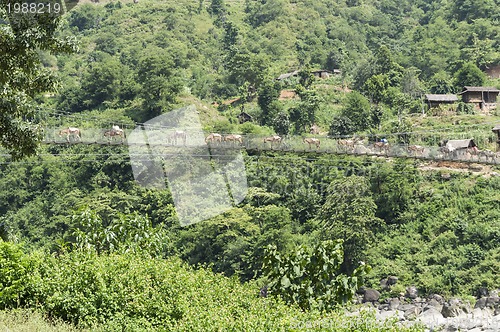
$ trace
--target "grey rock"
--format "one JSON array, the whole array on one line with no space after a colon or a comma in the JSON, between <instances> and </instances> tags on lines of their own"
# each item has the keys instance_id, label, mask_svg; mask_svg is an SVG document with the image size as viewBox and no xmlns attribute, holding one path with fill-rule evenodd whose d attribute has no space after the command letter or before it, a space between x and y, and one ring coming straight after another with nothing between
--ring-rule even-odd
<instances>
[{"instance_id":1,"label":"grey rock","mask_svg":"<svg viewBox=\"0 0 500 332\"><path fill-rule=\"evenodd\" d=\"M446 332L455 332L459 331L458 327L456 327L452 325L449 325L445 327L443 331Z\"/></svg>"},{"instance_id":2,"label":"grey rock","mask_svg":"<svg viewBox=\"0 0 500 332\"><path fill-rule=\"evenodd\" d=\"M389 305L387 304L381 304L378 306L378 310L381 311L387 311L389 309Z\"/></svg>"},{"instance_id":3,"label":"grey rock","mask_svg":"<svg viewBox=\"0 0 500 332\"><path fill-rule=\"evenodd\" d=\"M418 291L416 287L414 286L409 286L411 287L407 287L405 295L405 297L412 299L416 299L418 296Z\"/></svg>"},{"instance_id":4,"label":"grey rock","mask_svg":"<svg viewBox=\"0 0 500 332\"><path fill-rule=\"evenodd\" d=\"M385 279L380 280L380 284L379 285L382 290L388 290L390 288L388 284L387 278L383 278Z\"/></svg>"},{"instance_id":5,"label":"grey rock","mask_svg":"<svg viewBox=\"0 0 500 332\"><path fill-rule=\"evenodd\" d=\"M446 318L453 317L457 317L462 311L459 306L458 304L449 305L448 303L444 305L441 311L442 315Z\"/></svg>"},{"instance_id":6,"label":"grey rock","mask_svg":"<svg viewBox=\"0 0 500 332\"><path fill-rule=\"evenodd\" d=\"M416 306L413 306L415 307L409 309L404 312L404 315L405 319L410 320L412 320L416 318L422 311L422 309Z\"/></svg>"},{"instance_id":7,"label":"grey rock","mask_svg":"<svg viewBox=\"0 0 500 332\"><path fill-rule=\"evenodd\" d=\"M377 319L381 320L385 320L389 318L396 317L400 318L400 314L396 311L393 311L389 310L387 311L377 312L376 315Z\"/></svg>"},{"instance_id":8,"label":"grey rock","mask_svg":"<svg viewBox=\"0 0 500 332\"><path fill-rule=\"evenodd\" d=\"M392 298L388 300L388 303L390 310L397 310L400 305L400 300L397 298Z\"/></svg>"},{"instance_id":9,"label":"grey rock","mask_svg":"<svg viewBox=\"0 0 500 332\"><path fill-rule=\"evenodd\" d=\"M481 328L477 327L475 328L474 328L468 331L469 332L480 332L483 330Z\"/></svg>"},{"instance_id":10,"label":"grey rock","mask_svg":"<svg viewBox=\"0 0 500 332\"><path fill-rule=\"evenodd\" d=\"M476 319L470 314L461 313L461 314L456 317L452 319L448 319L448 322L449 326L455 328L455 330L466 331L474 328L482 326L482 323L480 319Z\"/></svg>"},{"instance_id":11,"label":"grey rock","mask_svg":"<svg viewBox=\"0 0 500 332\"><path fill-rule=\"evenodd\" d=\"M443 304L445 302L443 297L441 295L437 294L434 294L430 296L429 299L430 301L430 299L434 299L441 304Z\"/></svg>"},{"instance_id":12,"label":"grey rock","mask_svg":"<svg viewBox=\"0 0 500 332\"><path fill-rule=\"evenodd\" d=\"M484 309L486 306L486 302L487 298L485 297L481 297L481 298L477 300L475 305L474 308Z\"/></svg>"},{"instance_id":13,"label":"grey rock","mask_svg":"<svg viewBox=\"0 0 500 332\"><path fill-rule=\"evenodd\" d=\"M426 305L425 310L428 310L430 308L434 308L441 312L443 305L439 303L436 299L432 298L434 299L429 300Z\"/></svg>"},{"instance_id":14,"label":"grey rock","mask_svg":"<svg viewBox=\"0 0 500 332\"><path fill-rule=\"evenodd\" d=\"M405 311L406 311L415 307L415 305L411 304L401 304L398 308L398 310Z\"/></svg>"},{"instance_id":15,"label":"grey rock","mask_svg":"<svg viewBox=\"0 0 500 332\"><path fill-rule=\"evenodd\" d=\"M440 326L444 325L448 322L447 321L443 316L437 309L433 308L430 309L422 313L418 316L416 320L421 322L427 326L429 328L436 328Z\"/></svg>"},{"instance_id":16,"label":"grey rock","mask_svg":"<svg viewBox=\"0 0 500 332\"><path fill-rule=\"evenodd\" d=\"M489 292L487 288L485 287L481 287L480 289L479 287L477 294L478 292L478 297L485 297L489 296Z\"/></svg>"},{"instance_id":17,"label":"grey rock","mask_svg":"<svg viewBox=\"0 0 500 332\"><path fill-rule=\"evenodd\" d=\"M495 308L500 302L500 298L497 296L491 296L486 299L486 307L491 308Z\"/></svg>"},{"instance_id":18,"label":"grey rock","mask_svg":"<svg viewBox=\"0 0 500 332\"><path fill-rule=\"evenodd\" d=\"M398 279L398 277L394 276L390 276L387 278L387 282L389 286L395 285L397 283Z\"/></svg>"},{"instance_id":19,"label":"grey rock","mask_svg":"<svg viewBox=\"0 0 500 332\"><path fill-rule=\"evenodd\" d=\"M365 291L363 297L363 303L370 302L374 302L378 301L380 297L380 293L376 290L372 289L365 289Z\"/></svg>"}]
</instances>

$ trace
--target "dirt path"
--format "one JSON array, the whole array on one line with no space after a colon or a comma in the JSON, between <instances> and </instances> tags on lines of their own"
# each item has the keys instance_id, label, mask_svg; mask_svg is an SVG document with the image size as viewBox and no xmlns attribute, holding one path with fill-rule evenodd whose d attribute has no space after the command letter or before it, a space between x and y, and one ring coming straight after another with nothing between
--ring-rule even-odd
<instances>
[{"instance_id":1,"label":"dirt path","mask_svg":"<svg viewBox=\"0 0 500 332\"><path fill-rule=\"evenodd\" d=\"M446 161L440 161L436 162L426 162L417 168L426 171L444 171L464 173L470 173L479 175L483 175L485 177L500 176L500 173L496 171L493 167L489 165L464 163L460 162Z\"/></svg>"}]
</instances>

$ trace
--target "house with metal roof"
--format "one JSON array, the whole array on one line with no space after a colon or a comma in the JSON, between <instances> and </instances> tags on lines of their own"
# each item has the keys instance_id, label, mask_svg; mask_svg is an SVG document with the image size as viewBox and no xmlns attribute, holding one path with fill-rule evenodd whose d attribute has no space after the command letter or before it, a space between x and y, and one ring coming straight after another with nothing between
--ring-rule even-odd
<instances>
[{"instance_id":1,"label":"house with metal roof","mask_svg":"<svg viewBox=\"0 0 500 332\"><path fill-rule=\"evenodd\" d=\"M296 70L295 71L287 73L282 74L276 79L279 80L283 80L287 79L291 77L297 77L299 72L300 71Z\"/></svg>"},{"instance_id":2,"label":"house with metal roof","mask_svg":"<svg viewBox=\"0 0 500 332\"><path fill-rule=\"evenodd\" d=\"M473 139L464 139L460 140L448 140L446 143L446 147L451 148L455 150L463 150L465 149L477 147Z\"/></svg>"},{"instance_id":3,"label":"house with metal roof","mask_svg":"<svg viewBox=\"0 0 500 332\"><path fill-rule=\"evenodd\" d=\"M497 100L500 90L494 87L479 87L465 86L462 92L458 94L462 96L462 101L466 103L471 103L475 105L475 107L481 110L486 111L496 108L497 104Z\"/></svg>"},{"instance_id":4,"label":"house with metal roof","mask_svg":"<svg viewBox=\"0 0 500 332\"><path fill-rule=\"evenodd\" d=\"M437 107L442 104L452 104L458 102L458 98L456 95L452 94L425 94L425 99L429 107L429 108L436 107Z\"/></svg>"}]
</instances>

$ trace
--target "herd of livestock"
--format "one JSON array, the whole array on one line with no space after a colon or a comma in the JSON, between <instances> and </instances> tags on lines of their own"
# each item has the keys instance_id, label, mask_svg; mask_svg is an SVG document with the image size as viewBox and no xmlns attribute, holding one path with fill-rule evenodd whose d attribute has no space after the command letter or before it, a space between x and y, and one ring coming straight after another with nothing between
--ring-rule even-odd
<instances>
[{"instance_id":1,"label":"herd of livestock","mask_svg":"<svg viewBox=\"0 0 500 332\"><path fill-rule=\"evenodd\" d=\"M331 141L335 141L335 152L354 154L369 154L391 156L430 157L438 159L454 159L491 162L497 162L500 158L500 154L489 150L479 150L476 145L458 148L454 145L452 140L448 140L440 142L438 147L430 147L418 145L409 145L393 144L384 139L374 142L370 142L359 137L355 137L350 139L333 139L327 138L329 146L331 146ZM228 134L224 135L217 133L210 133L205 139L205 143L210 146L218 146L228 144L233 147L235 144L241 146L250 144L245 144L245 140L250 140L250 138L242 135L236 134ZM284 137L276 135L260 138L261 145L268 146L272 149L281 149L288 150ZM177 130L166 137L166 143L169 145L186 145L188 136L185 130ZM65 136L67 143L80 141L82 136L81 129L73 127L68 127L59 132L60 137ZM113 125L111 129L103 131L102 135L110 140L120 138L122 142L126 137L125 131L118 126ZM310 150L314 149L317 151L322 150L329 152L329 148L321 149L321 139L316 137L304 137L301 142ZM287 142L293 139L287 138ZM255 144L255 138L251 138L252 139Z\"/></svg>"}]
</instances>

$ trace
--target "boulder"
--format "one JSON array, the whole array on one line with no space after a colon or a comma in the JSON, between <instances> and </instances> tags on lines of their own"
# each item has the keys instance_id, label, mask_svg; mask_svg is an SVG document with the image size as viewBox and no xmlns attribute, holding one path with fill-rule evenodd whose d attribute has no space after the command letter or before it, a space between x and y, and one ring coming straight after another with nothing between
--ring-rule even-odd
<instances>
[{"instance_id":1,"label":"boulder","mask_svg":"<svg viewBox=\"0 0 500 332\"><path fill-rule=\"evenodd\" d=\"M433 308L430 309L426 311L425 311L418 316L416 320L421 322L427 326L427 328L437 328L437 327L445 325L447 321L443 316L437 309Z\"/></svg>"},{"instance_id":2,"label":"boulder","mask_svg":"<svg viewBox=\"0 0 500 332\"><path fill-rule=\"evenodd\" d=\"M481 328L477 327L475 328L474 328L468 331L469 332L480 332L483 330Z\"/></svg>"},{"instance_id":3,"label":"boulder","mask_svg":"<svg viewBox=\"0 0 500 332\"><path fill-rule=\"evenodd\" d=\"M397 310L400 305L400 300L397 298L392 298L388 299L388 305L390 310Z\"/></svg>"},{"instance_id":4,"label":"boulder","mask_svg":"<svg viewBox=\"0 0 500 332\"><path fill-rule=\"evenodd\" d=\"M499 306L498 305L500 302L500 297L496 296L489 296L486 300L486 307L490 308L494 308Z\"/></svg>"},{"instance_id":5,"label":"boulder","mask_svg":"<svg viewBox=\"0 0 500 332\"><path fill-rule=\"evenodd\" d=\"M395 285L397 283L398 279L398 277L394 276L389 276L387 279L387 284L390 286Z\"/></svg>"},{"instance_id":6,"label":"boulder","mask_svg":"<svg viewBox=\"0 0 500 332\"><path fill-rule=\"evenodd\" d=\"M487 298L486 297L482 297L476 301L474 308L477 309L475 308L484 309L486 306L486 302Z\"/></svg>"},{"instance_id":7,"label":"boulder","mask_svg":"<svg viewBox=\"0 0 500 332\"><path fill-rule=\"evenodd\" d=\"M487 288L485 287L480 287L477 292L479 298L480 297L485 297L489 296L489 292Z\"/></svg>"},{"instance_id":8,"label":"boulder","mask_svg":"<svg viewBox=\"0 0 500 332\"><path fill-rule=\"evenodd\" d=\"M411 287L407 287L405 295L406 298L412 299L416 299L418 296L418 291L416 287L414 286L409 286Z\"/></svg>"},{"instance_id":9,"label":"boulder","mask_svg":"<svg viewBox=\"0 0 500 332\"><path fill-rule=\"evenodd\" d=\"M374 302L378 301L380 297L380 293L376 290L372 289L365 289L363 297L363 303L370 302Z\"/></svg>"},{"instance_id":10,"label":"boulder","mask_svg":"<svg viewBox=\"0 0 500 332\"><path fill-rule=\"evenodd\" d=\"M405 311L406 311L415 307L415 305L413 304L400 304L398 308L398 310Z\"/></svg>"},{"instance_id":11,"label":"boulder","mask_svg":"<svg viewBox=\"0 0 500 332\"><path fill-rule=\"evenodd\" d=\"M431 294L433 295L429 296L429 300L434 299L440 304L443 304L445 301L443 297L441 295L437 294Z\"/></svg>"},{"instance_id":12,"label":"boulder","mask_svg":"<svg viewBox=\"0 0 500 332\"><path fill-rule=\"evenodd\" d=\"M416 318L422 311L422 310L420 307L414 306L413 307L405 311L404 314L405 319L410 320L412 320Z\"/></svg>"},{"instance_id":13,"label":"boulder","mask_svg":"<svg viewBox=\"0 0 500 332\"><path fill-rule=\"evenodd\" d=\"M389 309L389 305L387 304L381 304L378 306L378 310L381 311L387 311Z\"/></svg>"},{"instance_id":14,"label":"boulder","mask_svg":"<svg viewBox=\"0 0 500 332\"><path fill-rule=\"evenodd\" d=\"M397 311L392 311L390 310L386 311L377 312L375 317L379 320L384 321L384 320L396 317L399 319L400 317L398 312Z\"/></svg>"},{"instance_id":15,"label":"boulder","mask_svg":"<svg viewBox=\"0 0 500 332\"><path fill-rule=\"evenodd\" d=\"M430 308L434 308L441 312L443 305L439 303L436 299L432 298L427 302L424 310L428 310Z\"/></svg>"},{"instance_id":16,"label":"boulder","mask_svg":"<svg viewBox=\"0 0 500 332\"><path fill-rule=\"evenodd\" d=\"M441 312L443 316L443 317L447 318L452 317L457 317L462 311L459 305L458 304L454 304L450 305L449 303L445 303L443 307Z\"/></svg>"},{"instance_id":17,"label":"boulder","mask_svg":"<svg viewBox=\"0 0 500 332\"><path fill-rule=\"evenodd\" d=\"M383 278L385 279L381 279L380 282L379 287L380 285L380 289L385 290L387 290L391 287L389 287L387 278Z\"/></svg>"}]
</instances>

